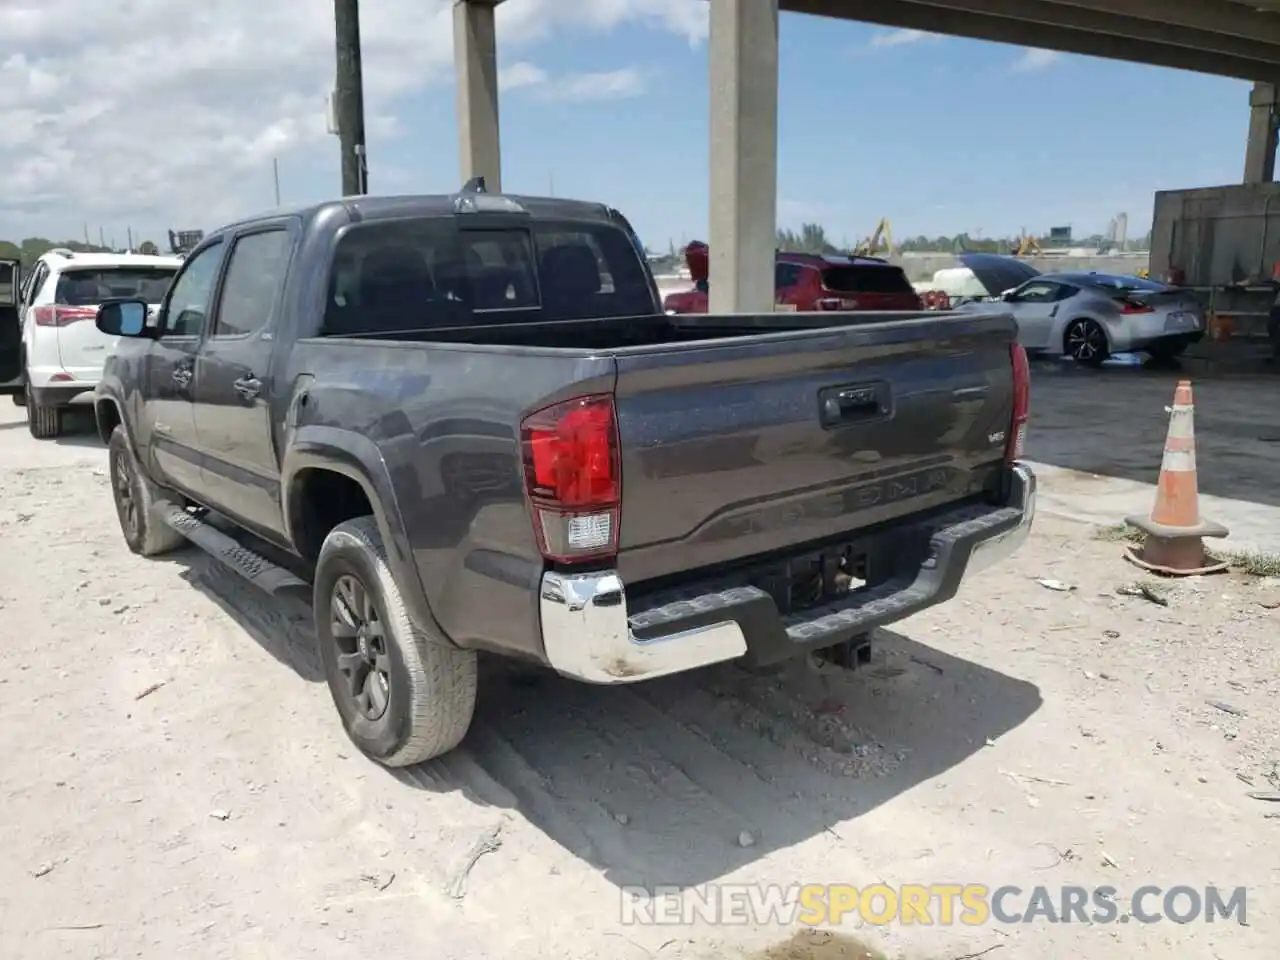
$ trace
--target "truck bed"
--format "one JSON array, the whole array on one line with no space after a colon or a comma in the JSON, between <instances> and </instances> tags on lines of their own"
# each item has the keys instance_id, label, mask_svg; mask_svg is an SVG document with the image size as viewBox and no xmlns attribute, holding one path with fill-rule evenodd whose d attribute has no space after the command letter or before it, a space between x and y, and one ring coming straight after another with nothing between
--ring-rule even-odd
<instances>
[{"instance_id":1,"label":"truck bed","mask_svg":"<svg viewBox=\"0 0 1280 960\"><path fill-rule=\"evenodd\" d=\"M694 341L732 339L790 332L831 330L858 327L874 327L879 342L893 337L893 331L922 322L944 321L962 324L990 324L992 318L965 313L948 314L922 311L880 313L868 312L855 313L824 312L806 313L789 312L731 315L653 315L619 318L427 328L409 338L402 332L394 334L371 334L346 340L404 343L454 344L470 346L517 347L596 351L690 343Z\"/></svg>"},{"instance_id":2,"label":"truck bed","mask_svg":"<svg viewBox=\"0 0 1280 960\"><path fill-rule=\"evenodd\" d=\"M414 495L401 503L427 594L444 605L438 612L451 636L463 643L495 642L527 601L526 584L546 567L531 526L524 484L521 423L530 413L575 397L606 394L614 400L621 461L621 503L616 567L631 589L686 574L711 577L718 568L801 552L946 506L996 499L1013 403L1010 352L1016 328L1007 313L791 314L641 318L432 331L419 341L373 337L299 340L292 376L315 375L307 421L357 428L381 449L391 471Z\"/></svg>"}]
</instances>

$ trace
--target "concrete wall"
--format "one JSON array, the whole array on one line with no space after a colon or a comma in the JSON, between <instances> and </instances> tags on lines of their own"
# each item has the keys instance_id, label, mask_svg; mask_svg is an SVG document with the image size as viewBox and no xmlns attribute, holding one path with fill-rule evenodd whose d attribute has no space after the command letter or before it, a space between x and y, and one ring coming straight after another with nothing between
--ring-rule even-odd
<instances>
[{"instance_id":1,"label":"concrete wall","mask_svg":"<svg viewBox=\"0 0 1280 960\"><path fill-rule=\"evenodd\" d=\"M1155 199L1152 248L1152 274L1162 275L1174 266L1185 271L1187 285L1196 286L1219 286L1270 280L1274 263L1280 259L1280 183L1258 183L1157 192Z\"/></svg>"},{"instance_id":2,"label":"concrete wall","mask_svg":"<svg viewBox=\"0 0 1280 960\"><path fill-rule=\"evenodd\" d=\"M1271 182L1165 191L1156 193L1151 256L1153 276L1162 276L1174 267L1184 270L1186 285L1206 289L1196 294L1219 319L1228 321L1231 337L1266 337L1266 322L1276 294L1268 282L1280 257L1280 183Z\"/></svg>"}]
</instances>

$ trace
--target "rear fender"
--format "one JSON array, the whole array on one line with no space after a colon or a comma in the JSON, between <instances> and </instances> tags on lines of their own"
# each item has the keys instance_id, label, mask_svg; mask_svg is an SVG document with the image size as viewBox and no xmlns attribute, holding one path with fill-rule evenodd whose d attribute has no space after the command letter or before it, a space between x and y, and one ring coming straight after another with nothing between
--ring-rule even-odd
<instances>
[{"instance_id":1,"label":"rear fender","mask_svg":"<svg viewBox=\"0 0 1280 960\"><path fill-rule=\"evenodd\" d=\"M291 500L301 491L302 472L311 469L322 469L346 476L361 486L372 508L396 582L414 620L440 638L447 637L430 609L415 562L389 470L378 447L365 436L335 427L311 425L298 428L290 439L282 464L282 505L287 537L294 544L299 542L292 518Z\"/></svg>"}]
</instances>

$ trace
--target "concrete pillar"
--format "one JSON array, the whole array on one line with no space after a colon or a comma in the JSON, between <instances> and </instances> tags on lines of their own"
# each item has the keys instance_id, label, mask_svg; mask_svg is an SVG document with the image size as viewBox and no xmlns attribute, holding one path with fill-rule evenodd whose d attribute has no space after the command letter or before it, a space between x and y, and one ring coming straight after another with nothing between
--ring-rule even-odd
<instances>
[{"instance_id":1,"label":"concrete pillar","mask_svg":"<svg viewBox=\"0 0 1280 960\"><path fill-rule=\"evenodd\" d=\"M457 106L461 177L464 182L475 176L485 176L487 189L495 194L501 191L500 133L495 20L496 0L454 0L454 54L457 79Z\"/></svg>"},{"instance_id":2,"label":"concrete pillar","mask_svg":"<svg viewBox=\"0 0 1280 960\"><path fill-rule=\"evenodd\" d=\"M1244 183L1252 184L1274 181L1277 149L1277 129L1276 122L1278 99L1276 85L1259 81L1253 87L1250 97L1251 114L1248 132L1244 173Z\"/></svg>"},{"instance_id":3,"label":"concrete pillar","mask_svg":"<svg viewBox=\"0 0 1280 960\"><path fill-rule=\"evenodd\" d=\"M708 240L710 248L710 310L715 313L770 312L774 309L774 268L776 241L779 38L779 0L710 0L710 219Z\"/></svg>"}]
</instances>

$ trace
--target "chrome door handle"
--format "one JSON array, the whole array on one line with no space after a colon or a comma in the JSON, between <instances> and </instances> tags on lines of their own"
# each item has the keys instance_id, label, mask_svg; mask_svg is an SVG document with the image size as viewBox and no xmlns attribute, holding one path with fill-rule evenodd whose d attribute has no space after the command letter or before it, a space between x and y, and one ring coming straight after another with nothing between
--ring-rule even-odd
<instances>
[{"instance_id":1,"label":"chrome door handle","mask_svg":"<svg viewBox=\"0 0 1280 960\"><path fill-rule=\"evenodd\" d=\"M233 385L238 394L243 398L247 400L252 400L256 398L261 391L262 384L258 379L252 376L248 376L235 380Z\"/></svg>"},{"instance_id":2,"label":"chrome door handle","mask_svg":"<svg viewBox=\"0 0 1280 960\"><path fill-rule=\"evenodd\" d=\"M192 371L187 368L176 368L172 374L172 380L179 386L187 386L190 382L192 378Z\"/></svg>"}]
</instances>

